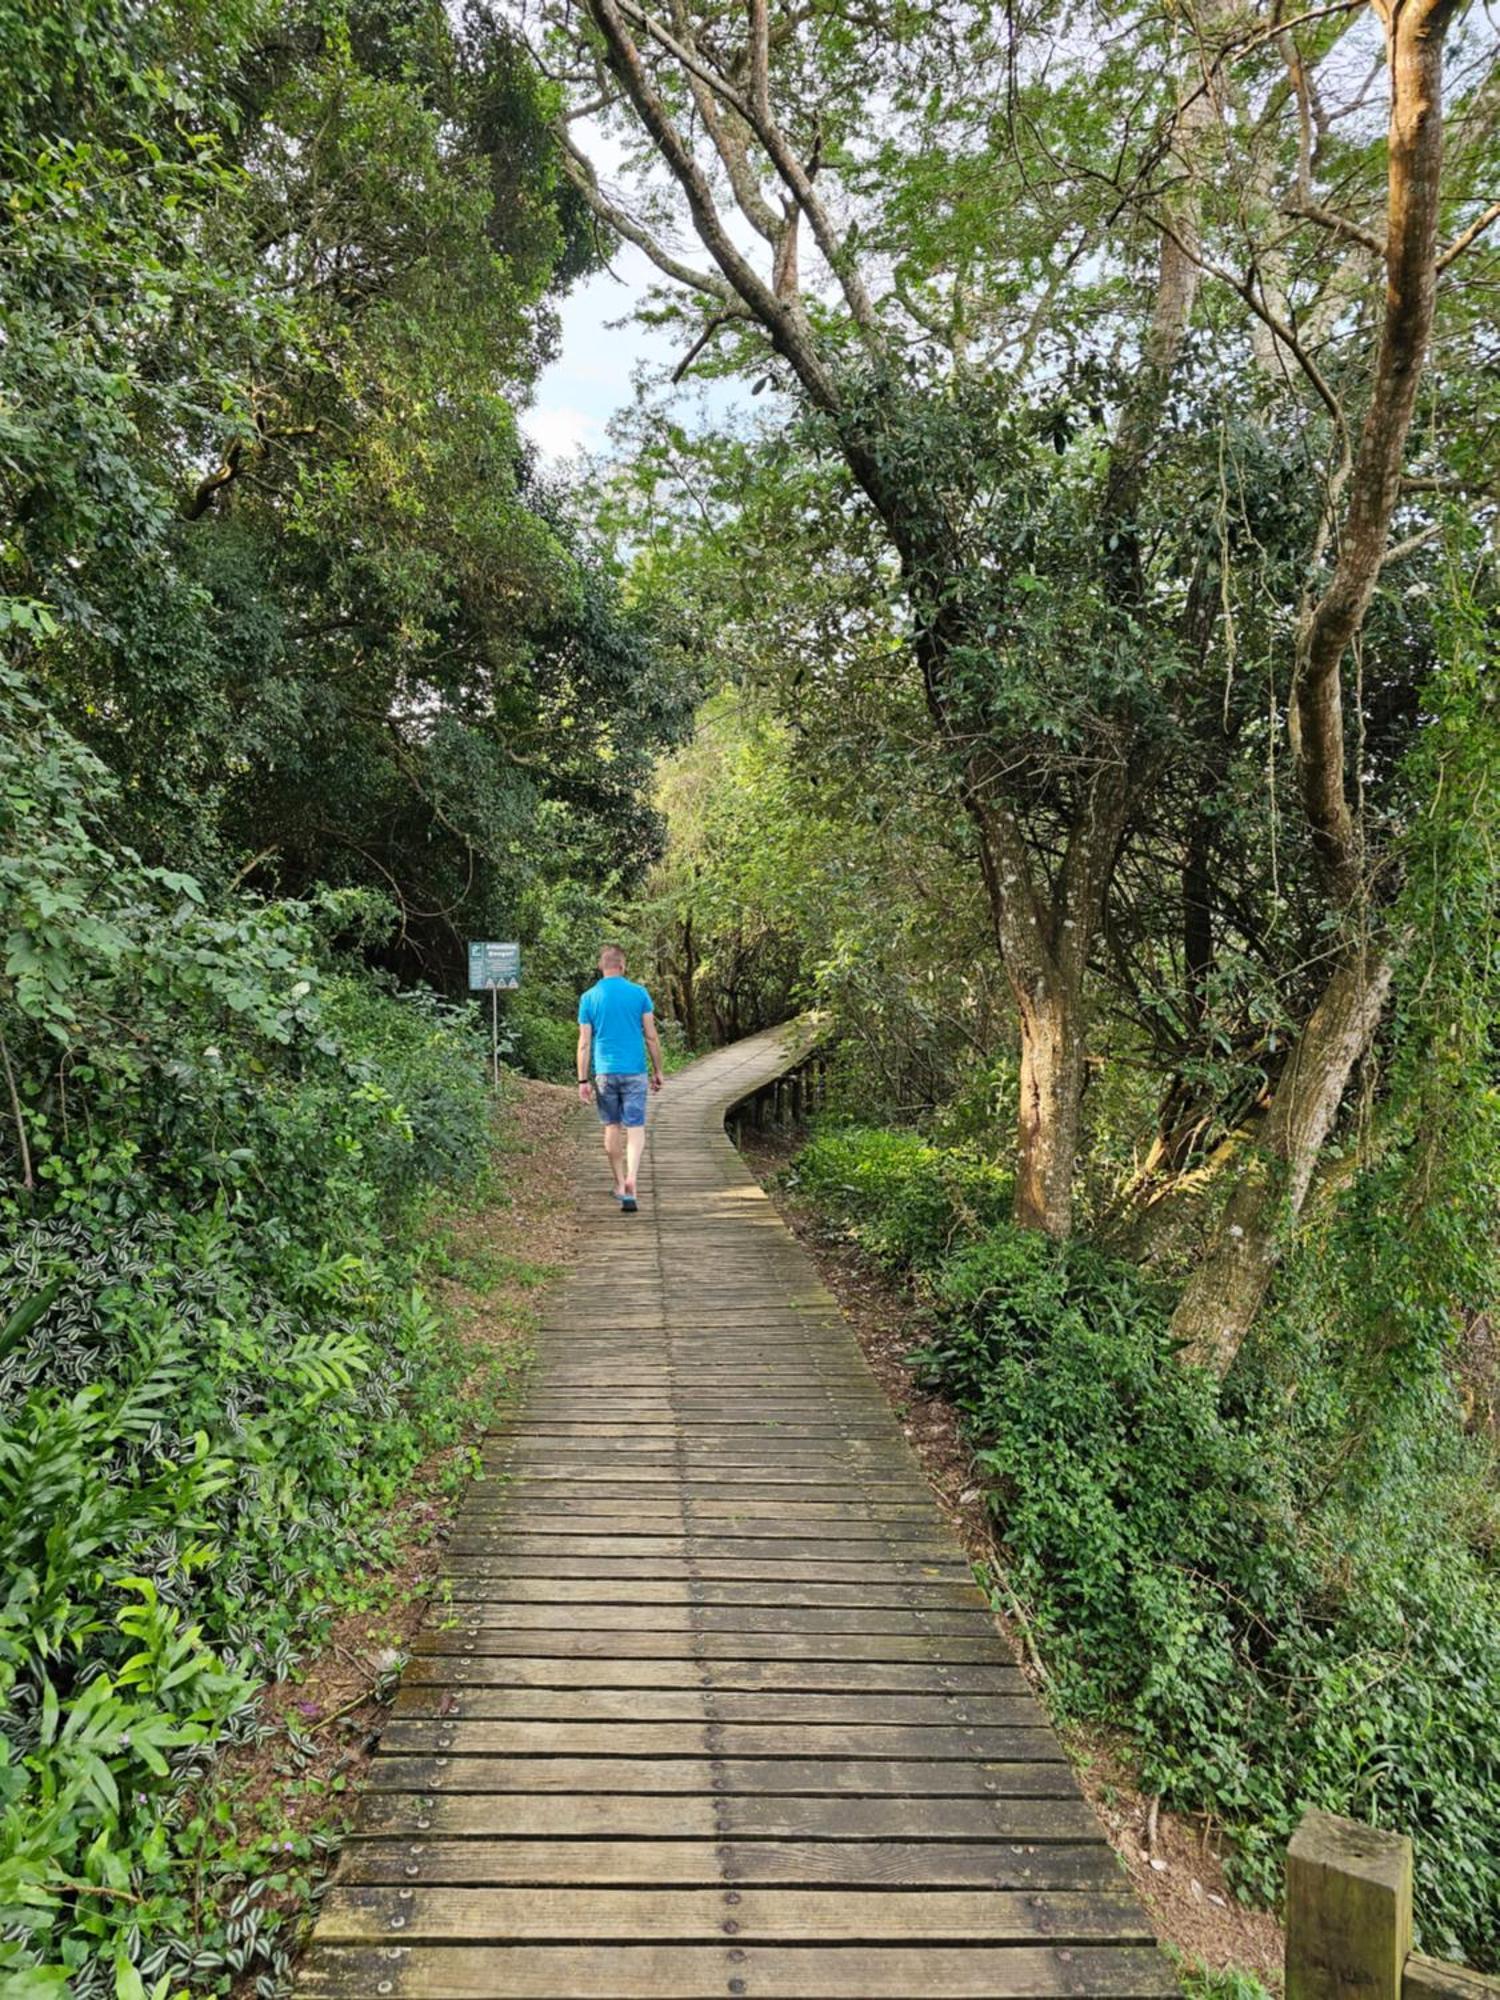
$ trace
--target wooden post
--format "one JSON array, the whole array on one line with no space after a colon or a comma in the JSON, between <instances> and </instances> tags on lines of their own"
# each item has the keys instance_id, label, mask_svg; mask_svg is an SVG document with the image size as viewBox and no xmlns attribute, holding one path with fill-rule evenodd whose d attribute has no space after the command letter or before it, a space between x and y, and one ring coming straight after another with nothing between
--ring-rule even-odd
<instances>
[{"instance_id":1,"label":"wooden post","mask_svg":"<svg viewBox=\"0 0 1500 2000\"><path fill-rule=\"evenodd\" d=\"M1400 2000L1403 1974L1412 1943L1412 1845L1408 1838L1314 1810L1306 1813L1289 1846L1286 1864L1286 2000Z\"/></svg>"}]
</instances>

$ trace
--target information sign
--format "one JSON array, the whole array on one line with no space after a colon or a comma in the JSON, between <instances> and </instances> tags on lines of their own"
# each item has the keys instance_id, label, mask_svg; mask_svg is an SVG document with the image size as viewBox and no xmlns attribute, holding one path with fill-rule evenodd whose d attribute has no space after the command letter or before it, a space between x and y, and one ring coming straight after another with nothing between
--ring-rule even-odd
<instances>
[{"instance_id":1,"label":"information sign","mask_svg":"<svg viewBox=\"0 0 1500 2000\"><path fill-rule=\"evenodd\" d=\"M470 990L516 990L520 984L520 945L515 942L485 942L471 941L468 946L468 982Z\"/></svg>"}]
</instances>

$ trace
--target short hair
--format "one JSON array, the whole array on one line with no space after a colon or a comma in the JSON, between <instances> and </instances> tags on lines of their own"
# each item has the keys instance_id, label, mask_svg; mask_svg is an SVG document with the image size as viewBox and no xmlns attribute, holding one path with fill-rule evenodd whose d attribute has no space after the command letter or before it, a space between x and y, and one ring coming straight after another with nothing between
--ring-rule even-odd
<instances>
[{"instance_id":1,"label":"short hair","mask_svg":"<svg viewBox=\"0 0 1500 2000\"><path fill-rule=\"evenodd\" d=\"M607 944L600 950L600 966L607 964L615 965L623 969L626 962L624 951L621 947L615 944Z\"/></svg>"}]
</instances>

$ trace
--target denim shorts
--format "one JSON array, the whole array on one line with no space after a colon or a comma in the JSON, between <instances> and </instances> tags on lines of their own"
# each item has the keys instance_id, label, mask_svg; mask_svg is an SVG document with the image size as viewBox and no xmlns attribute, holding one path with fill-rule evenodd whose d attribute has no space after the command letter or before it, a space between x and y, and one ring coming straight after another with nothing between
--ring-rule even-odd
<instances>
[{"instance_id":1,"label":"denim shorts","mask_svg":"<svg viewBox=\"0 0 1500 2000\"><path fill-rule=\"evenodd\" d=\"M646 1123L648 1081L646 1073L632 1074L600 1074L594 1078L594 1094L600 1122L604 1124L640 1128Z\"/></svg>"}]
</instances>

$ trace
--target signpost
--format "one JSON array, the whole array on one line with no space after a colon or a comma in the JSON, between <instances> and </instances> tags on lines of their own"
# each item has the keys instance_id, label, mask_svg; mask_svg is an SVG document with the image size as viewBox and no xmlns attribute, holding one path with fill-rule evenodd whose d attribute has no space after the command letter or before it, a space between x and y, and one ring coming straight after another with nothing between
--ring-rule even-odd
<instances>
[{"instance_id":1,"label":"signpost","mask_svg":"<svg viewBox=\"0 0 1500 2000\"><path fill-rule=\"evenodd\" d=\"M492 1074L495 1089L499 1088L498 1024L498 993L503 990L517 990L520 984L521 958L519 942L470 941L468 947L468 983L471 991L489 991L491 998L492 1053Z\"/></svg>"}]
</instances>

